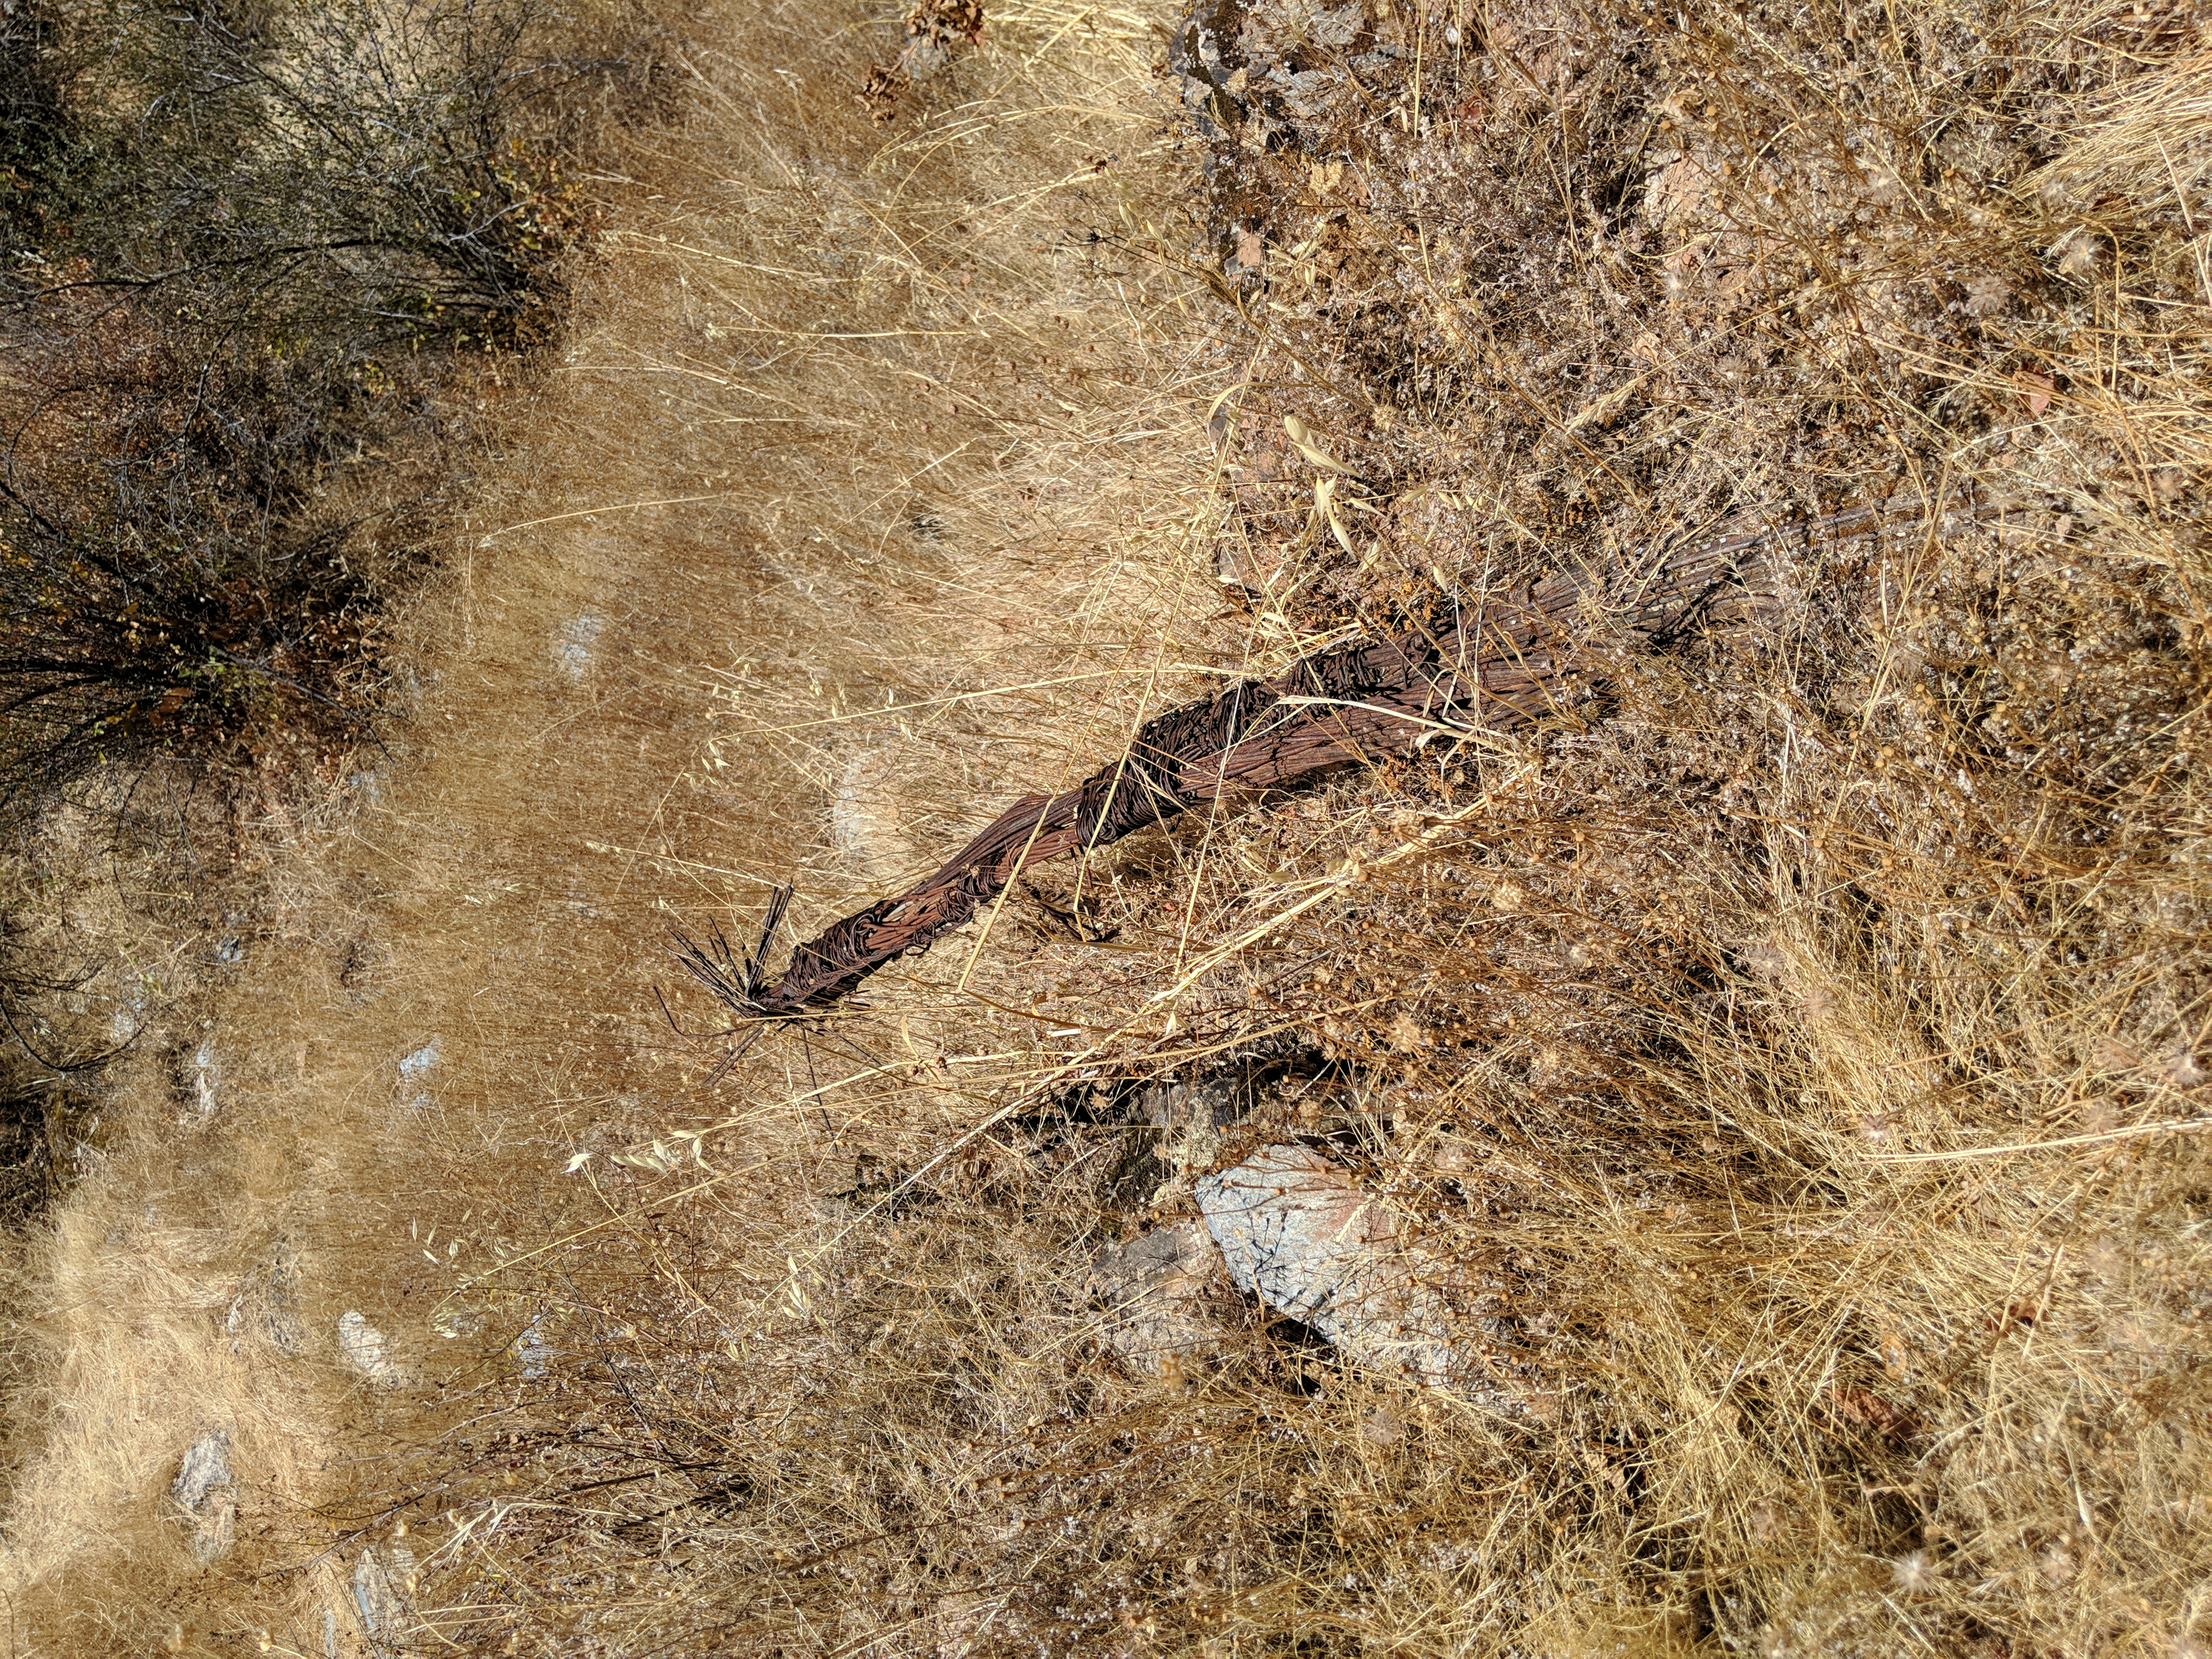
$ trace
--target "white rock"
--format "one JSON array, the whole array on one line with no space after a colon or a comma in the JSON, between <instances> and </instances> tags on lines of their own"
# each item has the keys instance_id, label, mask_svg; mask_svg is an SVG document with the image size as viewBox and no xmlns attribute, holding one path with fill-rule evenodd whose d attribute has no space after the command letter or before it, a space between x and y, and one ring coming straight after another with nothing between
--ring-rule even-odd
<instances>
[{"instance_id":1,"label":"white rock","mask_svg":"<svg viewBox=\"0 0 2212 1659\"><path fill-rule=\"evenodd\" d=\"M202 1433L185 1452L170 1493L183 1512L190 1529L189 1544L195 1559L206 1565L228 1553L234 1544L236 1510L235 1486L229 1460L229 1438L227 1430L211 1429Z\"/></svg>"},{"instance_id":2,"label":"white rock","mask_svg":"<svg viewBox=\"0 0 2212 1659\"><path fill-rule=\"evenodd\" d=\"M588 614L575 617L565 623L554 641L553 654L557 670L572 683L580 681L589 666L596 643L605 628L605 618Z\"/></svg>"},{"instance_id":3,"label":"white rock","mask_svg":"<svg viewBox=\"0 0 2212 1659\"><path fill-rule=\"evenodd\" d=\"M441 1061L441 1039L434 1036L428 1042L398 1062L398 1069L403 1085L420 1083ZM408 1103L416 1109L429 1109L435 1103L428 1090L418 1090Z\"/></svg>"},{"instance_id":4,"label":"white rock","mask_svg":"<svg viewBox=\"0 0 2212 1659\"><path fill-rule=\"evenodd\" d=\"M1348 1175L1302 1145L1268 1146L1234 1169L1203 1177L1195 1186L1199 1207L1237 1285L1278 1312L1311 1327L1356 1364L1437 1385L1464 1370L1449 1341L1449 1310L1436 1283L1437 1264L1398 1244L1394 1218L1382 1201L1362 1191Z\"/></svg>"},{"instance_id":5,"label":"white rock","mask_svg":"<svg viewBox=\"0 0 2212 1659\"><path fill-rule=\"evenodd\" d=\"M197 1108L204 1115L212 1115L219 1103L217 1091L220 1079L220 1070L213 1038L202 1041L195 1052L193 1086Z\"/></svg>"},{"instance_id":6,"label":"white rock","mask_svg":"<svg viewBox=\"0 0 2212 1659\"><path fill-rule=\"evenodd\" d=\"M355 1604L372 1652L380 1656L397 1652L397 1641L404 1636L412 1624L412 1595L417 1565L411 1551L403 1545L394 1544L366 1550L357 1562L351 1583Z\"/></svg>"},{"instance_id":7,"label":"white rock","mask_svg":"<svg viewBox=\"0 0 2212 1659\"><path fill-rule=\"evenodd\" d=\"M346 1310L337 1320L337 1339L341 1356L348 1365L368 1379L380 1383L394 1381L398 1371L390 1358L386 1336L356 1310Z\"/></svg>"}]
</instances>

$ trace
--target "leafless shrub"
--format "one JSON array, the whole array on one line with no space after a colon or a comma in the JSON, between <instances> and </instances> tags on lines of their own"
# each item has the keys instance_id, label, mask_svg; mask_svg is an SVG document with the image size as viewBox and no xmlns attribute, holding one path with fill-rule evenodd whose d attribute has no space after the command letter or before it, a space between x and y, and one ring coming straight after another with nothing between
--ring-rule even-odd
<instances>
[{"instance_id":1,"label":"leafless shrub","mask_svg":"<svg viewBox=\"0 0 2212 1659\"><path fill-rule=\"evenodd\" d=\"M11 361L5 477L0 477L0 749L12 814L35 812L53 790L100 767L164 754L229 757L289 736L355 742L380 702L378 613L420 564L426 514L457 464L454 381L514 374L517 353L558 331L565 256L589 232L589 210L562 170L594 87L615 84L621 64L561 55L556 29L529 8L363 3L291 15L169 15L127 3L53 18L34 6L10 16L8 95L21 107L1 293Z\"/></svg>"}]
</instances>

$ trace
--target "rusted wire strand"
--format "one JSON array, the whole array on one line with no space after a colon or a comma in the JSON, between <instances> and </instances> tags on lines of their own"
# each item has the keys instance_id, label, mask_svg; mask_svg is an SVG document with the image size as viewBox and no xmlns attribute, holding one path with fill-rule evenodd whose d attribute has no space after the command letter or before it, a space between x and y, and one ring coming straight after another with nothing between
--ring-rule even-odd
<instances>
[{"instance_id":1,"label":"rusted wire strand","mask_svg":"<svg viewBox=\"0 0 2212 1659\"><path fill-rule=\"evenodd\" d=\"M1462 607L1449 628L1351 645L1302 659L1273 680L1247 680L1146 721L1122 753L1066 793L1023 796L920 884L845 917L795 949L781 975L765 985L763 964L789 891L781 888L759 950L740 963L717 938L705 947L678 935L678 957L691 975L742 1018L777 1021L823 1012L852 994L872 974L963 926L1027 868L1075 851L1095 849L1235 793L1306 781L1339 767L1402 753L1438 732L1505 733L1589 701L1601 685L1606 663L1625 651L1663 648L1691 636L1757 623L1820 567L1821 555L1986 520L1985 501L1971 496L1945 506L1869 507L1658 554L1644 570L1618 572L1607 581L1568 572Z\"/></svg>"}]
</instances>

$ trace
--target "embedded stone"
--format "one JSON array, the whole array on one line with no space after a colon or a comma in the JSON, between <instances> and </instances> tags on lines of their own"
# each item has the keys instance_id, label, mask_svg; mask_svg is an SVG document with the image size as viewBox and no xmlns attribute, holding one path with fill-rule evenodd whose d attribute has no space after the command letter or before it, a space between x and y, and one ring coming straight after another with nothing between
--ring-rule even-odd
<instances>
[{"instance_id":1,"label":"embedded stone","mask_svg":"<svg viewBox=\"0 0 2212 1659\"><path fill-rule=\"evenodd\" d=\"M1439 1264L1401 1244L1389 1207L1314 1151L1299 1144L1266 1146L1238 1166L1200 1179L1195 1194L1206 1224L1238 1287L1277 1312L1311 1328L1356 1364L1435 1385L1447 1382L1463 1367L1449 1339L1449 1313L1437 1280Z\"/></svg>"},{"instance_id":2,"label":"embedded stone","mask_svg":"<svg viewBox=\"0 0 2212 1659\"><path fill-rule=\"evenodd\" d=\"M188 1543L195 1559L206 1565L228 1553L234 1543L237 1506L235 1484L229 1457L229 1436L226 1430L210 1429L202 1433L185 1452L171 1486L171 1496L179 1508L188 1528Z\"/></svg>"},{"instance_id":3,"label":"embedded stone","mask_svg":"<svg viewBox=\"0 0 2212 1659\"><path fill-rule=\"evenodd\" d=\"M1156 1230L1125 1243L1109 1243L1094 1255L1089 1279L1091 1294L1105 1313L1104 1336L1110 1348L1134 1370L1151 1376L1216 1352L1220 1346L1220 1328L1205 1315L1202 1300L1207 1285L1218 1273L1219 1256L1202 1224L1187 1222Z\"/></svg>"}]
</instances>

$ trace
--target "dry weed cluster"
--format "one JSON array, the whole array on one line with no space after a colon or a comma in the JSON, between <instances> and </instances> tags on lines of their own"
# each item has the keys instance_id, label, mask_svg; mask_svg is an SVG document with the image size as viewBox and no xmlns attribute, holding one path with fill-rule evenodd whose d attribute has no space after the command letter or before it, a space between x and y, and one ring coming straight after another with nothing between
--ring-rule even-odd
<instances>
[{"instance_id":1,"label":"dry weed cluster","mask_svg":"<svg viewBox=\"0 0 2212 1659\"><path fill-rule=\"evenodd\" d=\"M78 8L26 3L0 23L0 100L11 112L0 217L0 338L9 356L0 489L0 813L19 836L55 793L150 760L245 761L278 750L357 744L396 701L382 650L382 615L424 565L455 480L471 464L470 403L495 397L560 329L567 259L588 239L592 213L571 173L601 125L649 114L655 90L650 36L614 7L584 18L549 16L531 4L447 5L437 0L355 0L296 13L186 15L118 0Z\"/></svg>"},{"instance_id":2,"label":"dry weed cluster","mask_svg":"<svg viewBox=\"0 0 2212 1659\"><path fill-rule=\"evenodd\" d=\"M217 1111L140 1110L40 1245L13 1509L15 1607L41 1648L554 1653L2190 1655L2207 1642L2207 1048L2203 349L2212 336L2203 40L2192 12L2093 6L1442 6L1214 0L1159 18L1054 3L994 9L880 124L860 91L915 26L819 6L686 29L687 112L623 158L590 316L414 620L427 677L407 753L315 816L276 801L253 830L276 897L236 988L186 1008L230 1054ZM1449 620L1556 570L1589 574L1594 639L1670 548L1877 507L1803 538L1771 607L1610 658L1526 730L1432 733L1320 784L1237 801L1029 875L970 928L702 1085L720 1048L655 1025L666 925L748 937L787 878L799 933L921 874L1015 796L1079 779L1158 709L1345 637ZM1203 1252L1150 1282L1126 1265L1192 1221L1205 1176L1285 1142L1316 1151L1386 1208L1449 1375L1434 1386L1356 1358L1236 1289ZM212 1425L237 1470L235 1552L201 1564L168 1480Z\"/></svg>"}]
</instances>

